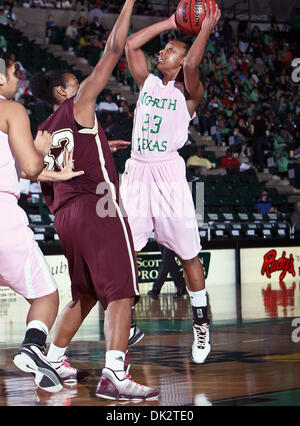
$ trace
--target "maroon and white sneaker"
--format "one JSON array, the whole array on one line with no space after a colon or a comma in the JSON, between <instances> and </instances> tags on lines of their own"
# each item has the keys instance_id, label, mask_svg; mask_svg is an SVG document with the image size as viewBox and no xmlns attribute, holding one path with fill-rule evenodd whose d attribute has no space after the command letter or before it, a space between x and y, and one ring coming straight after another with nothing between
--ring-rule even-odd
<instances>
[{"instance_id":1,"label":"maroon and white sneaker","mask_svg":"<svg viewBox=\"0 0 300 426\"><path fill-rule=\"evenodd\" d=\"M104 368L102 371L102 374L96 390L96 396L106 399L113 400L152 400L157 399L160 390L149 387L141 385L137 383L132 380L130 375L126 375L124 379L119 379L116 375L114 371L108 368Z\"/></svg>"},{"instance_id":2,"label":"maroon and white sneaker","mask_svg":"<svg viewBox=\"0 0 300 426\"><path fill-rule=\"evenodd\" d=\"M63 382L69 384L75 384L79 381L80 381L84 380L88 375L89 377L89 372L85 370L79 370L71 366L67 361L68 357L67 356L63 356L58 362L52 362L49 361L52 366L56 371L60 377Z\"/></svg>"}]
</instances>

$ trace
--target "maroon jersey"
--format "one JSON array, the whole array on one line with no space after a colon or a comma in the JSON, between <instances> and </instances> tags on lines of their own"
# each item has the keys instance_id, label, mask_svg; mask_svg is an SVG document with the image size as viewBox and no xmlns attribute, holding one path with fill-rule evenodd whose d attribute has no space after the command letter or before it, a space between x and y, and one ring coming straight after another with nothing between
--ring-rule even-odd
<instances>
[{"instance_id":1,"label":"maroon jersey","mask_svg":"<svg viewBox=\"0 0 300 426\"><path fill-rule=\"evenodd\" d=\"M84 174L66 182L42 183L42 189L45 200L51 212L55 213L61 208L70 203L82 195L100 198L107 194L118 203L119 201L119 190L118 179L114 162L107 140L106 136L100 124L96 118L94 128L82 128L80 129L74 118L73 111L73 98L67 100L45 121L39 126L39 130L47 130L52 136L52 147L50 152L45 158L45 162L47 170L59 171L63 162L65 151L70 151L74 149L73 153L74 167L75 171L84 170ZM103 194L103 188L98 189L97 195L97 188L100 183L104 183L108 190Z\"/></svg>"}]
</instances>

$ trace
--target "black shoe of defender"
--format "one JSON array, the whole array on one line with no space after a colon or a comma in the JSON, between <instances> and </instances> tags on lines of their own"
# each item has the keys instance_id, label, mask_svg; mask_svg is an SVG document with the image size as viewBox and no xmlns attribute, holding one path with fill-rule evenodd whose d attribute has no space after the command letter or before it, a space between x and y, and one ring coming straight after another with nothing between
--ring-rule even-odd
<instances>
[{"instance_id":1,"label":"black shoe of defender","mask_svg":"<svg viewBox=\"0 0 300 426\"><path fill-rule=\"evenodd\" d=\"M14 354L13 361L16 366L22 371L28 373L32 373L35 377L35 382L37 386L46 391L54 393L60 391L63 387L62 382L57 372L51 365L43 353L43 348L37 345L31 344L27 344L21 346L18 351Z\"/></svg>"},{"instance_id":2,"label":"black shoe of defender","mask_svg":"<svg viewBox=\"0 0 300 426\"><path fill-rule=\"evenodd\" d=\"M132 324L130 330L129 340L128 343L128 347L133 345L137 343L144 337L144 333L136 324Z\"/></svg>"}]
</instances>

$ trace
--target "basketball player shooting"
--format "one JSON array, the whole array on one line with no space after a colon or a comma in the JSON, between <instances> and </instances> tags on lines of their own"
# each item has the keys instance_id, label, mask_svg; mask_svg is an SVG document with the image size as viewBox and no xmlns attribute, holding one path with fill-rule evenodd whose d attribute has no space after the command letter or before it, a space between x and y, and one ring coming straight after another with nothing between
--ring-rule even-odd
<instances>
[{"instance_id":1,"label":"basketball player shooting","mask_svg":"<svg viewBox=\"0 0 300 426\"><path fill-rule=\"evenodd\" d=\"M108 39L102 56L90 75L80 85L74 75L65 70L55 70L44 73L38 73L31 78L30 85L33 95L52 106L55 112L38 127L51 133L53 139L51 153L46 158L47 168L45 181L42 185L43 193L49 208L55 216L55 226L65 255L68 261L71 282L72 300L65 308L58 319L53 339L47 357L64 382L80 380L80 372L65 362L65 354L69 343L92 308L100 301L105 311L104 331L106 344L105 365L96 392L96 396L108 399L150 399L158 397L158 390L137 384L125 373L125 353L129 344L132 305L138 301L139 295L136 264L132 239L127 219L123 217L119 206L118 179L113 159L104 132L95 116L95 104L98 95L105 87L112 72L124 51L135 0L126 0ZM52 181L47 174L54 174L61 164L66 152L73 151L75 169L85 172L70 181ZM98 215L97 205L102 196L97 189L100 183L105 187L114 214L103 216Z\"/></svg>"},{"instance_id":2,"label":"basketball player shooting","mask_svg":"<svg viewBox=\"0 0 300 426\"><path fill-rule=\"evenodd\" d=\"M188 130L189 124L204 94L204 89L199 77L199 65L203 57L208 39L218 22L221 14L218 6L210 1L209 5L205 5L205 17L200 31L191 47L180 41L169 42L159 53L157 61L157 69L162 75L162 79L153 75L148 69L142 46L161 33L170 30L180 31L174 14L168 19L154 24L130 36L126 45L127 60L132 75L140 89L140 93L136 108L132 140L132 149L131 158L127 161L121 185L121 195L131 228L136 254L145 246L154 228L157 242L174 251L182 262L187 288L192 302L194 340L192 348L192 358L195 363L203 363L210 352L209 329L209 320L207 314L207 300L203 268L198 256L201 246L193 201L185 175L186 168L184 161L177 152L185 143L188 138ZM174 206L184 206L184 212L174 211ZM157 204L164 205L162 215ZM175 199L171 192L170 188L175 188ZM168 207L170 214L165 214ZM159 212L158 216L153 212Z\"/></svg>"}]
</instances>

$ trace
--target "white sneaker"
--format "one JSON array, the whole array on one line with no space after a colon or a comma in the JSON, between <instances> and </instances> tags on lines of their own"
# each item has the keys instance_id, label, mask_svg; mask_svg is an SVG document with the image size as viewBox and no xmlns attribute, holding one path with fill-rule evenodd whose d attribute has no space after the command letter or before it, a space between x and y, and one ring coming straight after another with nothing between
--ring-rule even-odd
<instances>
[{"instance_id":1,"label":"white sneaker","mask_svg":"<svg viewBox=\"0 0 300 426\"><path fill-rule=\"evenodd\" d=\"M52 366L56 371L64 383L73 384L77 383L77 381L81 381L82 380L89 375L88 371L84 370L79 370L73 367L66 361L68 358L67 356L63 356L58 362L55 362L49 361Z\"/></svg>"},{"instance_id":2,"label":"white sneaker","mask_svg":"<svg viewBox=\"0 0 300 426\"><path fill-rule=\"evenodd\" d=\"M193 324L194 340L192 347L192 358L195 363L200 364L204 363L211 350L211 347L209 339L209 324L205 323L201 325Z\"/></svg>"},{"instance_id":3,"label":"white sneaker","mask_svg":"<svg viewBox=\"0 0 300 426\"><path fill-rule=\"evenodd\" d=\"M123 379L119 379L114 372L114 371L108 368L103 368L101 377L96 390L96 396L106 399L115 400L153 400L157 399L160 390L149 387L141 385L137 383L132 380L130 375L126 375Z\"/></svg>"}]
</instances>

